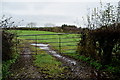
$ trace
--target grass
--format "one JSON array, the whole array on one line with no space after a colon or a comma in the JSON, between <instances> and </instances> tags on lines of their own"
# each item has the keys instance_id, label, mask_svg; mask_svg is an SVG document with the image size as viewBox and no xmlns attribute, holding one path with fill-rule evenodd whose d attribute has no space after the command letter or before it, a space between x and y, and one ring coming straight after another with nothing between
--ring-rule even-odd
<instances>
[{"instance_id":1,"label":"grass","mask_svg":"<svg viewBox=\"0 0 120 80\"><path fill-rule=\"evenodd\" d=\"M64 67L59 67L61 66L61 62L58 61L50 55L44 53L40 53L42 54L36 55L34 56L35 60L34 62L35 66L40 67L38 68L42 71L39 71L44 74L47 74L52 77L54 76L58 76L58 74L62 73L64 71Z\"/></svg>"},{"instance_id":2,"label":"grass","mask_svg":"<svg viewBox=\"0 0 120 80\"><path fill-rule=\"evenodd\" d=\"M19 39L37 39L35 38L40 39L47 39L49 40L37 40L38 43L48 43L54 48L54 49L59 50L59 49L60 48L55 46L59 46L59 40L59 36L61 38L61 42L68 42L66 43L62 43L60 44L62 47L61 48L61 52L64 53L72 53L70 52L75 53L76 52L77 46L65 46L68 45L77 45L77 42L75 42L80 40L80 38L74 38L76 37L80 37L80 35L76 34L66 34L64 35L58 35L60 36L56 35L42 35L35 37L37 36L20 36ZM19 36L20 35L26 35L41 34L57 34L55 32L41 31L26 30L12 30L13 32L17 32ZM36 42L36 40L29 40L32 42ZM58 43L49 43L50 42L58 42ZM65 50L67 49L73 49L71 50ZM55 39L50 39L51 38L57 38ZM62 38L66 38L67 39L62 39ZM73 50L74 49L76 50Z\"/></svg>"}]
</instances>

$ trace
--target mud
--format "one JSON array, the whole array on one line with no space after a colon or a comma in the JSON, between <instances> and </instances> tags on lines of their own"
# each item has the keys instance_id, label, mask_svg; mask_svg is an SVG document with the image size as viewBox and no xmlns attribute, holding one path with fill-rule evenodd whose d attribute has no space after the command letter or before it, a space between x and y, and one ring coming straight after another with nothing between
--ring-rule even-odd
<instances>
[{"instance_id":1,"label":"mud","mask_svg":"<svg viewBox=\"0 0 120 80\"><path fill-rule=\"evenodd\" d=\"M41 49L45 50L46 52L54 57L55 57L62 62L64 66L66 66L70 67L70 68L72 72L70 73L72 73L74 77L78 77L78 78L83 80L86 79L84 80L88 79L88 80L92 78L96 78L95 74L94 76L91 77L91 75L93 75L93 73L91 73L91 69L92 71L91 67L86 66L86 65L71 58L66 57L60 54L53 50L49 47L49 44L42 44L38 43L40 44L30 44L38 47Z\"/></svg>"},{"instance_id":2,"label":"mud","mask_svg":"<svg viewBox=\"0 0 120 80\"><path fill-rule=\"evenodd\" d=\"M31 54L30 56L31 53L29 48L24 48L22 52L21 51L22 56L21 54L19 58L16 62L16 63L11 66L10 70L11 74L7 79L7 80L11 80L26 79L31 79L38 78L42 78L41 75L37 70L38 69L34 67L33 64L33 58ZM23 55L24 54L26 55Z\"/></svg>"}]
</instances>

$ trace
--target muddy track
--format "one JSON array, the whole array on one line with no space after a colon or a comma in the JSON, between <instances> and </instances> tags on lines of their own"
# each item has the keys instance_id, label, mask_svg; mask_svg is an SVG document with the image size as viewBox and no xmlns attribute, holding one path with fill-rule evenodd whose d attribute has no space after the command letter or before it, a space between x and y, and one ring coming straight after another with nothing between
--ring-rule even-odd
<instances>
[{"instance_id":1,"label":"muddy track","mask_svg":"<svg viewBox=\"0 0 120 80\"><path fill-rule=\"evenodd\" d=\"M35 66L34 67L33 61L34 59L32 55L31 54L30 48L23 48L23 51L22 49L21 54L16 62L17 63L15 63L11 66L10 71L12 74L6 79L4 80L46 80L45 76L47 75L45 75L40 73L39 69ZM46 52L51 55L63 63L62 66L64 67L66 66L70 68L67 68L67 72L63 74L66 75L62 78L59 77L59 78L46 79L49 80L69 80L67 79L72 80L91 80L92 77L92 80L96 79L97 80L95 76L90 76L92 75L91 72L91 68L82 63L79 62L74 60L74 59L64 57L64 56L59 57L53 56L56 54L57 56L57 53L54 52L54 54L49 51ZM73 61L75 62L70 62Z\"/></svg>"},{"instance_id":2,"label":"muddy track","mask_svg":"<svg viewBox=\"0 0 120 80\"><path fill-rule=\"evenodd\" d=\"M93 79L91 80L96 79L97 80L97 76L96 75L98 74L94 73L94 71L91 67L86 65L85 63L81 62L78 61L69 57L65 56L61 54L59 54L53 50L52 49L49 44L45 44L39 43L41 44L37 44L37 48L38 47L44 50L49 54L56 58L58 60L62 62L64 67L65 66L66 66L70 68L69 72L70 70L70 76L66 74L66 77L71 78L77 79L78 80L78 79L81 80L89 80ZM31 44L34 45L36 46L36 44ZM43 47L40 47L41 46Z\"/></svg>"}]
</instances>

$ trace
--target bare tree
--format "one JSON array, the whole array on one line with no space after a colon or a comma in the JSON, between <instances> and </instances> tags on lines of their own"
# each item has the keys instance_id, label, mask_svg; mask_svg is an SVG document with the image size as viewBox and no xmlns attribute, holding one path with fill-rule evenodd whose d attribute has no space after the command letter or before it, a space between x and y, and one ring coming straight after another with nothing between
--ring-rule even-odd
<instances>
[{"instance_id":1,"label":"bare tree","mask_svg":"<svg viewBox=\"0 0 120 80\"><path fill-rule=\"evenodd\" d=\"M107 3L107 5L103 7L102 8L102 4L101 3L101 8L97 8L99 7L93 9L91 14L88 14L87 17L87 24L88 28L93 29L98 28L102 26L106 26L107 27L111 25L112 24L116 23L117 21L117 23L120 22L120 1L119 3L118 10L117 7L112 5L109 3Z\"/></svg>"},{"instance_id":2,"label":"bare tree","mask_svg":"<svg viewBox=\"0 0 120 80\"><path fill-rule=\"evenodd\" d=\"M117 22L120 22L120 0L118 3L117 15Z\"/></svg>"},{"instance_id":3,"label":"bare tree","mask_svg":"<svg viewBox=\"0 0 120 80\"><path fill-rule=\"evenodd\" d=\"M52 23L47 23L43 25L46 27L54 27L56 25Z\"/></svg>"},{"instance_id":4,"label":"bare tree","mask_svg":"<svg viewBox=\"0 0 120 80\"><path fill-rule=\"evenodd\" d=\"M33 27L36 27L36 23L32 22L29 23L25 26L31 28Z\"/></svg>"},{"instance_id":5,"label":"bare tree","mask_svg":"<svg viewBox=\"0 0 120 80\"><path fill-rule=\"evenodd\" d=\"M10 20L13 18L11 17L6 18L4 14L0 20L0 27L3 28L8 28L16 26L14 24L15 22Z\"/></svg>"}]
</instances>

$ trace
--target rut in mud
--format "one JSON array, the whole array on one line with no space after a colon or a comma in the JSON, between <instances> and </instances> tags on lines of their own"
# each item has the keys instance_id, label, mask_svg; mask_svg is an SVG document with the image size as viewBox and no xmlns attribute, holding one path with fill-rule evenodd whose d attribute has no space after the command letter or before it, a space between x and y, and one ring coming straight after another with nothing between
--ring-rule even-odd
<instances>
[{"instance_id":1,"label":"rut in mud","mask_svg":"<svg viewBox=\"0 0 120 80\"><path fill-rule=\"evenodd\" d=\"M15 64L13 64L10 70L11 74L12 73L9 77L9 79L13 79L22 78L22 79L29 78L41 78L41 74L36 70L38 69L33 66L33 58L31 54L30 56L31 53L29 48L24 48L22 52L23 55L20 55L19 59L17 60Z\"/></svg>"}]
</instances>

